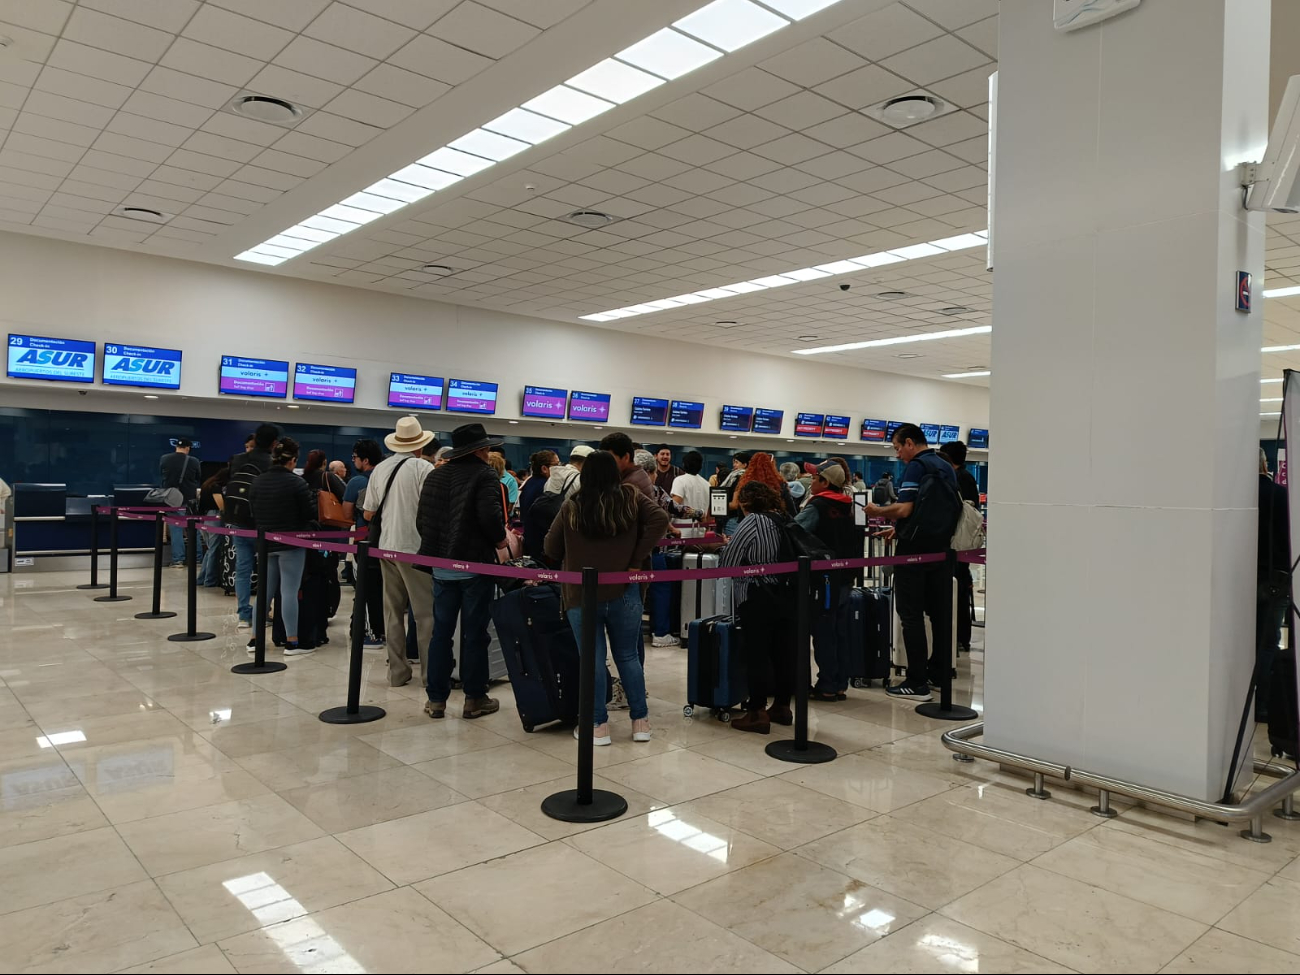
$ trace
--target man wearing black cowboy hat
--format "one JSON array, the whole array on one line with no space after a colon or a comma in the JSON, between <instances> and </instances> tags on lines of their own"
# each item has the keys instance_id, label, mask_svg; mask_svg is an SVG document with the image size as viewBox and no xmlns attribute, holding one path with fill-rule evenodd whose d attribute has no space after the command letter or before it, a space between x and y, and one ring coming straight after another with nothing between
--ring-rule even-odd
<instances>
[{"instance_id":1,"label":"man wearing black cowboy hat","mask_svg":"<svg viewBox=\"0 0 1300 975\"><path fill-rule=\"evenodd\" d=\"M420 555L459 561L494 563L505 549L506 529L501 483L487 459L490 448L504 443L500 438L489 437L480 423L469 423L454 429L448 462L437 468L426 478L420 498L417 524L421 535ZM453 639L459 618L461 626L460 673L465 695L463 718L470 719L497 712L500 702L488 696L489 607L494 594L493 577L457 570L437 568L433 570L433 622L425 711L431 718L444 718L454 662Z\"/></svg>"}]
</instances>

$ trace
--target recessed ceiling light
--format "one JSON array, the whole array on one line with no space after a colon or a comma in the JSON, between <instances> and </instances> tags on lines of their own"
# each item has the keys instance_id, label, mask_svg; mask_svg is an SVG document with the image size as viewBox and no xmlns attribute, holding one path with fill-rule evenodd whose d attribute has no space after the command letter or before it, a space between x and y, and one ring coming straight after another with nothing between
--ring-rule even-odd
<instances>
[{"instance_id":1,"label":"recessed ceiling light","mask_svg":"<svg viewBox=\"0 0 1300 975\"><path fill-rule=\"evenodd\" d=\"M294 410L301 408L297 405L293 404L288 404L287 407L289 409L296 409Z\"/></svg>"},{"instance_id":2,"label":"recessed ceiling light","mask_svg":"<svg viewBox=\"0 0 1300 975\"><path fill-rule=\"evenodd\" d=\"M664 79L608 57L565 82L570 87L621 104L665 83Z\"/></svg>"},{"instance_id":3,"label":"recessed ceiling light","mask_svg":"<svg viewBox=\"0 0 1300 975\"><path fill-rule=\"evenodd\" d=\"M172 215L152 208L124 204L117 207L112 211L113 215L129 219L158 224L164 223L171 219Z\"/></svg>"},{"instance_id":4,"label":"recessed ceiling light","mask_svg":"<svg viewBox=\"0 0 1300 975\"><path fill-rule=\"evenodd\" d=\"M787 20L747 0L713 0L715 1L674 23L674 27L698 39L729 52L736 50L787 25Z\"/></svg>"},{"instance_id":5,"label":"recessed ceiling light","mask_svg":"<svg viewBox=\"0 0 1300 975\"><path fill-rule=\"evenodd\" d=\"M299 120L304 114L303 109L288 101L277 97L257 94L243 94L235 98L229 105L230 109L236 113L263 122L282 125Z\"/></svg>"},{"instance_id":6,"label":"recessed ceiling light","mask_svg":"<svg viewBox=\"0 0 1300 975\"><path fill-rule=\"evenodd\" d=\"M159 398L157 394L144 394L144 399L156 400Z\"/></svg>"},{"instance_id":7,"label":"recessed ceiling light","mask_svg":"<svg viewBox=\"0 0 1300 975\"><path fill-rule=\"evenodd\" d=\"M455 269L447 265L430 263L422 265L421 270L427 273L442 276L447 276L455 273Z\"/></svg>"},{"instance_id":8,"label":"recessed ceiling light","mask_svg":"<svg viewBox=\"0 0 1300 975\"><path fill-rule=\"evenodd\" d=\"M964 306L948 306L939 310L939 313L948 316L953 316L968 313L972 310Z\"/></svg>"},{"instance_id":9,"label":"recessed ceiling light","mask_svg":"<svg viewBox=\"0 0 1300 975\"><path fill-rule=\"evenodd\" d=\"M509 425L518 425L519 421L515 420L511 419L513 420L508 420Z\"/></svg>"},{"instance_id":10,"label":"recessed ceiling light","mask_svg":"<svg viewBox=\"0 0 1300 975\"><path fill-rule=\"evenodd\" d=\"M907 297L908 296L907 292L895 290L881 292L876 294L877 298L889 300L895 300Z\"/></svg>"},{"instance_id":11,"label":"recessed ceiling light","mask_svg":"<svg viewBox=\"0 0 1300 975\"><path fill-rule=\"evenodd\" d=\"M803 341L812 341L818 339L820 335L812 334L798 336L798 340Z\"/></svg>"},{"instance_id":12,"label":"recessed ceiling light","mask_svg":"<svg viewBox=\"0 0 1300 975\"><path fill-rule=\"evenodd\" d=\"M977 370L950 374L944 374L942 378L951 379L957 379L986 377L991 375L991 370Z\"/></svg>"},{"instance_id":13,"label":"recessed ceiling light","mask_svg":"<svg viewBox=\"0 0 1300 975\"><path fill-rule=\"evenodd\" d=\"M569 124L531 112L521 108L515 108L493 120L483 124L482 129L493 131L535 145L553 137L571 128Z\"/></svg>"},{"instance_id":14,"label":"recessed ceiling light","mask_svg":"<svg viewBox=\"0 0 1300 975\"><path fill-rule=\"evenodd\" d=\"M563 85L559 85L524 103L522 107L542 115L573 125L579 124L614 107L614 103Z\"/></svg>"},{"instance_id":15,"label":"recessed ceiling light","mask_svg":"<svg viewBox=\"0 0 1300 975\"><path fill-rule=\"evenodd\" d=\"M881 108L883 115L896 125L908 125L933 117L939 110L938 98L924 95L907 95L888 99Z\"/></svg>"},{"instance_id":16,"label":"recessed ceiling light","mask_svg":"<svg viewBox=\"0 0 1300 975\"><path fill-rule=\"evenodd\" d=\"M732 320L721 320L714 323L716 327L727 328L738 327L739 322Z\"/></svg>"},{"instance_id":17,"label":"recessed ceiling light","mask_svg":"<svg viewBox=\"0 0 1300 975\"><path fill-rule=\"evenodd\" d=\"M918 353L900 353L895 355L895 357L903 359L911 359L923 357L923 355Z\"/></svg>"},{"instance_id":18,"label":"recessed ceiling light","mask_svg":"<svg viewBox=\"0 0 1300 975\"><path fill-rule=\"evenodd\" d=\"M572 212L561 218L566 221L587 229L594 229L604 227L620 218L600 211L581 209Z\"/></svg>"},{"instance_id":19,"label":"recessed ceiling light","mask_svg":"<svg viewBox=\"0 0 1300 975\"><path fill-rule=\"evenodd\" d=\"M482 157L492 161L501 161L532 147L528 142L482 129L476 129L449 144L452 149ZM437 166L436 162L428 164Z\"/></svg>"},{"instance_id":20,"label":"recessed ceiling light","mask_svg":"<svg viewBox=\"0 0 1300 975\"><path fill-rule=\"evenodd\" d=\"M699 42L671 28L665 28L615 55L618 59L665 78L672 80L722 56L722 52Z\"/></svg>"}]
</instances>

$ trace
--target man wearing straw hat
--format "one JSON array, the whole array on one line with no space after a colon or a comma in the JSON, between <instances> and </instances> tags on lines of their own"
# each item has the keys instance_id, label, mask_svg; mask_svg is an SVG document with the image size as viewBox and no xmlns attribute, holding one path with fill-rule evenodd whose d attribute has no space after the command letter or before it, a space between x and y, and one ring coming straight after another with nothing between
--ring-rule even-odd
<instances>
[{"instance_id":1,"label":"man wearing straw hat","mask_svg":"<svg viewBox=\"0 0 1300 975\"><path fill-rule=\"evenodd\" d=\"M434 433L423 430L417 417L407 416L398 419L394 432L385 437L385 444L392 454L371 470L365 497L365 515L372 524L371 547L417 555L420 545L420 535L415 523L422 487L433 466L421 457L422 450L434 437ZM428 645L432 635L433 607L428 575L409 563L385 560L382 564L385 636L390 686L397 687L410 682L412 673L406 654L406 614L409 606L415 621L422 682L427 680ZM379 537L375 537L372 527L377 511L380 515Z\"/></svg>"}]
</instances>

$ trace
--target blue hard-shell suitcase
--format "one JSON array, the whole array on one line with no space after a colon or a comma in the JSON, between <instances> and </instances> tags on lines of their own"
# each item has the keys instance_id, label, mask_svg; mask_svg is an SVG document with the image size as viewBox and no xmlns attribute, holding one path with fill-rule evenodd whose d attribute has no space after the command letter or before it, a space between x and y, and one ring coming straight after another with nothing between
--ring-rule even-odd
<instances>
[{"instance_id":1,"label":"blue hard-shell suitcase","mask_svg":"<svg viewBox=\"0 0 1300 975\"><path fill-rule=\"evenodd\" d=\"M576 723L578 707L579 653L571 626L562 608L559 585L524 586L502 596L491 604L491 615L498 635L523 728L531 734L537 726L555 721Z\"/></svg>"},{"instance_id":2,"label":"blue hard-shell suitcase","mask_svg":"<svg viewBox=\"0 0 1300 975\"><path fill-rule=\"evenodd\" d=\"M892 618L891 589L886 588L852 588L847 605L850 648L850 675L854 687L870 687L873 680L886 681L891 670Z\"/></svg>"},{"instance_id":3,"label":"blue hard-shell suitcase","mask_svg":"<svg viewBox=\"0 0 1300 975\"><path fill-rule=\"evenodd\" d=\"M688 647L687 702L682 713L689 718L697 707L709 708L714 717L729 722L732 708L742 703L748 693L739 623L730 616L715 616L692 621L688 629Z\"/></svg>"}]
</instances>

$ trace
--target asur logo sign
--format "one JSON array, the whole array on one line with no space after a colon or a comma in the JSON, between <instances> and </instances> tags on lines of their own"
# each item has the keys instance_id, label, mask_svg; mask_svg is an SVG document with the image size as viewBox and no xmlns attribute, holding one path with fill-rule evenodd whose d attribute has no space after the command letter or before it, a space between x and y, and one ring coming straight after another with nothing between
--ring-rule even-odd
<instances>
[{"instance_id":1,"label":"asur logo sign","mask_svg":"<svg viewBox=\"0 0 1300 975\"><path fill-rule=\"evenodd\" d=\"M171 376L178 363L171 361L159 359L133 358L123 357L110 364L113 372L126 372L141 373L149 375Z\"/></svg>"},{"instance_id":2,"label":"asur logo sign","mask_svg":"<svg viewBox=\"0 0 1300 975\"><path fill-rule=\"evenodd\" d=\"M88 357L88 353L58 351L46 349L29 349L17 358L17 363L49 365L79 369L86 367Z\"/></svg>"}]
</instances>

